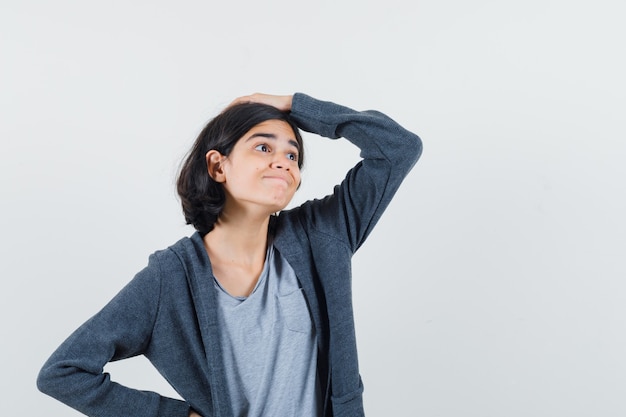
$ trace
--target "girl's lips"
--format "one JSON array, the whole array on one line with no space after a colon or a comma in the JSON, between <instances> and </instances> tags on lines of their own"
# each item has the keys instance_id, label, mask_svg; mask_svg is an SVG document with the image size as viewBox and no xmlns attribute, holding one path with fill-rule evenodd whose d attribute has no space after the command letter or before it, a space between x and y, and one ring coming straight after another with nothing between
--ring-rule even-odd
<instances>
[{"instance_id":1,"label":"girl's lips","mask_svg":"<svg viewBox=\"0 0 626 417\"><path fill-rule=\"evenodd\" d=\"M290 181L286 178L281 176L265 176L264 179L267 179L277 181L281 181L287 184L288 185L290 185Z\"/></svg>"}]
</instances>

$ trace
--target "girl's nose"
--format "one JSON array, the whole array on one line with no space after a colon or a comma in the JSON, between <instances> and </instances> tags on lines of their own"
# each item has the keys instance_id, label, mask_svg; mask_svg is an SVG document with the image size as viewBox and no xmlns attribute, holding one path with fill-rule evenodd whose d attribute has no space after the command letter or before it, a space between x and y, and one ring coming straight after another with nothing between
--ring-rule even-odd
<instances>
[{"instance_id":1,"label":"girl's nose","mask_svg":"<svg viewBox=\"0 0 626 417\"><path fill-rule=\"evenodd\" d=\"M274 167L272 168L289 170L289 166L288 162L284 160L284 156L275 155L272 161L271 166Z\"/></svg>"},{"instance_id":2,"label":"girl's nose","mask_svg":"<svg viewBox=\"0 0 626 417\"><path fill-rule=\"evenodd\" d=\"M271 166L274 168L279 169L284 169L289 170L288 165L283 162L276 160L274 161L273 161Z\"/></svg>"}]
</instances>

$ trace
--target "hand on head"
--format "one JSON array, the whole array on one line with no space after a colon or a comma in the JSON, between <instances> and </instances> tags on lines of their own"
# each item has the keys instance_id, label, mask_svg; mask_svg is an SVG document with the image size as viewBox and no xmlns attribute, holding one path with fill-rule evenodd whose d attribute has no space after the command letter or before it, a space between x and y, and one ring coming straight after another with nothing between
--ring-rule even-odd
<instances>
[{"instance_id":1,"label":"hand on head","mask_svg":"<svg viewBox=\"0 0 626 417\"><path fill-rule=\"evenodd\" d=\"M293 95L274 95L259 93L255 93L253 94L239 97L234 100L230 103L228 107L238 104L245 103L260 103L270 105L282 111L290 111L291 109Z\"/></svg>"}]
</instances>

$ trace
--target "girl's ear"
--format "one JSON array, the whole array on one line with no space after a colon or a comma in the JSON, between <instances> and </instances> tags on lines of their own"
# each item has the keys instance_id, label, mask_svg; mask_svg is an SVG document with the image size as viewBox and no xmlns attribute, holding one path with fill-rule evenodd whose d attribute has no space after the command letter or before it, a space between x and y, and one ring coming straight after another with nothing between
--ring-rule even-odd
<instances>
[{"instance_id":1,"label":"girl's ear","mask_svg":"<svg viewBox=\"0 0 626 417\"><path fill-rule=\"evenodd\" d=\"M221 183L225 181L225 178L223 170L222 163L225 157L217 150L210 150L205 155L208 172L209 176L216 182Z\"/></svg>"}]
</instances>

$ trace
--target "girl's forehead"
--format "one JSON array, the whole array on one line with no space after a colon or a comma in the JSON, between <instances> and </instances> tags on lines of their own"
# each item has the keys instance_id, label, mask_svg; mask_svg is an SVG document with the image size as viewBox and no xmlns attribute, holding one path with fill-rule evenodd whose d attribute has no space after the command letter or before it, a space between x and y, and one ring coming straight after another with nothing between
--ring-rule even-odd
<instances>
[{"instance_id":1,"label":"girl's forehead","mask_svg":"<svg viewBox=\"0 0 626 417\"><path fill-rule=\"evenodd\" d=\"M270 119L262 122L252 127L249 132L260 130L265 130L269 129L284 132L289 132L290 134L295 136L292 128L286 121L274 119Z\"/></svg>"},{"instance_id":2,"label":"girl's forehead","mask_svg":"<svg viewBox=\"0 0 626 417\"><path fill-rule=\"evenodd\" d=\"M261 137L277 140L286 140L293 143L295 146L299 148L297 137L290 124L282 120L271 119L260 123L251 128L240 140L239 142L246 142L254 138Z\"/></svg>"}]
</instances>

